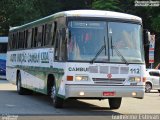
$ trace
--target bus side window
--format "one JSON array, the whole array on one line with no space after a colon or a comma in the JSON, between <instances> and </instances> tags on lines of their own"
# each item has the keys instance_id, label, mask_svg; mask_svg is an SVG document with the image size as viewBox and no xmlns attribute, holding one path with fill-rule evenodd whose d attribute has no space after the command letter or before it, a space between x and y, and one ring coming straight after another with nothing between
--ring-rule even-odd
<instances>
[{"instance_id":1,"label":"bus side window","mask_svg":"<svg viewBox=\"0 0 160 120\"><path fill-rule=\"evenodd\" d=\"M27 44L28 34L28 30L26 30L25 33L25 39L24 48L27 48Z\"/></svg>"},{"instance_id":2,"label":"bus side window","mask_svg":"<svg viewBox=\"0 0 160 120\"><path fill-rule=\"evenodd\" d=\"M19 32L17 32L16 39L15 39L17 42L17 49L20 48L20 41L19 36ZM16 48L16 46L13 47Z\"/></svg>"},{"instance_id":3,"label":"bus side window","mask_svg":"<svg viewBox=\"0 0 160 120\"><path fill-rule=\"evenodd\" d=\"M28 31L27 44L27 48L31 48L32 36L32 29L29 29Z\"/></svg>"},{"instance_id":4,"label":"bus side window","mask_svg":"<svg viewBox=\"0 0 160 120\"><path fill-rule=\"evenodd\" d=\"M55 39L57 27L57 22L55 21L52 26L53 30L54 31L50 33L52 34L51 41L51 45L53 46L55 42Z\"/></svg>"},{"instance_id":5,"label":"bus side window","mask_svg":"<svg viewBox=\"0 0 160 120\"><path fill-rule=\"evenodd\" d=\"M31 48L35 47L34 46L34 28L32 28L32 35Z\"/></svg>"},{"instance_id":6,"label":"bus side window","mask_svg":"<svg viewBox=\"0 0 160 120\"><path fill-rule=\"evenodd\" d=\"M11 44L13 40L13 34L12 33L10 34L9 35L8 48L7 46L8 50L10 50L12 49L12 44Z\"/></svg>"},{"instance_id":7,"label":"bus side window","mask_svg":"<svg viewBox=\"0 0 160 120\"><path fill-rule=\"evenodd\" d=\"M13 42L14 45L14 49L18 49L19 41L19 33L17 31L17 35L15 32L15 36L14 43ZM14 44L15 43L17 44Z\"/></svg>"},{"instance_id":8,"label":"bus side window","mask_svg":"<svg viewBox=\"0 0 160 120\"><path fill-rule=\"evenodd\" d=\"M25 48L25 41L26 43L25 38L25 34L26 34L24 30L23 32L23 37L22 48Z\"/></svg>"},{"instance_id":9,"label":"bus side window","mask_svg":"<svg viewBox=\"0 0 160 120\"><path fill-rule=\"evenodd\" d=\"M45 46L48 46L51 40L52 34L51 36L52 31L51 33L52 29L52 24L47 24L46 27L45 40Z\"/></svg>"},{"instance_id":10,"label":"bus side window","mask_svg":"<svg viewBox=\"0 0 160 120\"><path fill-rule=\"evenodd\" d=\"M24 32L20 32L19 35L20 33L19 41L20 43L19 48L23 48L24 36Z\"/></svg>"},{"instance_id":11,"label":"bus side window","mask_svg":"<svg viewBox=\"0 0 160 120\"><path fill-rule=\"evenodd\" d=\"M23 48L25 48L26 40L26 31L24 31L23 34Z\"/></svg>"},{"instance_id":12,"label":"bus side window","mask_svg":"<svg viewBox=\"0 0 160 120\"><path fill-rule=\"evenodd\" d=\"M12 50L14 49L13 42L15 39L15 33L13 33L13 38L11 42L11 46Z\"/></svg>"},{"instance_id":13,"label":"bus side window","mask_svg":"<svg viewBox=\"0 0 160 120\"><path fill-rule=\"evenodd\" d=\"M36 26L35 28L32 28L32 41L31 46L32 48L36 47L37 38L37 34L38 30Z\"/></svg>"},{"instance_id":14,"label":"bus side window","mask_svg":"<svg viewBox=\"0 0 160 120\"><path fill-rule=\"evenodd\" d=\"M56 35L55 48L55 60L59 60L59 39L60 37L59 30L57 30Z\"/></svg>"},{"instance_id":15,"label":"bus side window","mask_svg":"<svg viewBox=\"0 0 160 120\"><path fill-rule=\"evenodd\" d=\"M46 25L43 25L42 28L42 46L46 45L45 44L45 39L46 35L45 37L46 29Z\"/></svg>"},{"instance_id":16,"label":"bus side window","mask_svg":"<svg viewBox=\"0 0 160 120\"><path fill-rule=\"evenodd\" d=\"M42 26L40 26L38 27L37 40L37 47L43 46L42 45Z\"/></svg>"},{"instance_id":17,"label":"bus side window","mask_svg":"<svg viewBox=\"0 0 160 120\"><path fill-rule=\"evenodd\" d=\"M38 32L38 28L36 27L35 26L34 36L33 47L36 47L38 42L37 36Z\"/></svg>"},{"instance_id":18,"label":"bus side window","mask_svg":"<svg viewBox=\"0 0 160 120\"><path fill-rule=\"evenodd\" d=\"M14 33L14 38L12 42L13 49L17 49L19 44L18 41L19 43L19 36L18 38L19 34L18 32L16 33ZM15 43L16 43L16 44L15 45Z\"/></svg>"}]
</instances>

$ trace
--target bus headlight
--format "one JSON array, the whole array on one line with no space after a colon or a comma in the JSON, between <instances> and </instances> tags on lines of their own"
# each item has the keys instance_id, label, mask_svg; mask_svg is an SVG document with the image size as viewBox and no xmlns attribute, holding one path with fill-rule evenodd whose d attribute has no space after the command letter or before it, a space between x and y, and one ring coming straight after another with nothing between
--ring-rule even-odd
<instances>
[{"instance_id":1,"label":"bus headlight","mask_svg":"<svg viewBox=\"0 0 160 120\"><path fill-rule=\"evenodd\" d=\"M135 83L141 82L141 77L130 77L129 80L129 82L137 82Z\"/></svg>"},{"instance_id":2,"label":"bus headlight","mask_svg":"<svg viewBox=\"0 0 160 120\"><path fill-rule=\"evenodd\" d=\"M88 81L88 79L89 81L88 76L76 76L75 79L75 81Z\"/></svg>"}]
</instances>

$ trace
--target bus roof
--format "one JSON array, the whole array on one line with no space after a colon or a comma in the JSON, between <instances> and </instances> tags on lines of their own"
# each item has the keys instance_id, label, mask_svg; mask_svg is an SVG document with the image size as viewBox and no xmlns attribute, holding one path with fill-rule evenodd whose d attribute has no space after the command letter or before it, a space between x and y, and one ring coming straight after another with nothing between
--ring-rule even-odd
<instances>
[{"instance_id":1,"label":"bus roof","mask_svg":"<svg viewBox=\"0 0 160 120\"><path fill-rule=\"evenodd\" d=\"M128 20L137 21L141 23L142 23L142 19L140 17L128 14L117 12L108 11L98 10L71 10L69 11L65 11L56 13L51 15L37 20L23 25L15 27L11 27L10 30L11 31L12 31L23 28L27 28L27 27L43 23L43 22L47 22L53 20L54 18L61 17L95 17L110 18L121 19Z\"/></svg>"},{"instance_id":2,"label":"bus roof","mask_svg":"<svg viewBox=\"0 0 160 120\"><path fill-rule=\"evenodd\" d=\"M8 41L8 37L0 37L0 43L7 43Z\"/></svg>"}]
</instances>

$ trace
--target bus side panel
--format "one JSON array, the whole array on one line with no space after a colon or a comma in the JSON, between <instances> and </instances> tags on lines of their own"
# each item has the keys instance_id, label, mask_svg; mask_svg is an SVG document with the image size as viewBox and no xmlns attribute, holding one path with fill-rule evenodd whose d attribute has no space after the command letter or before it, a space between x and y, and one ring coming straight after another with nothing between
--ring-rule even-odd
<instances>
[{"instance_id":1,"label":"bus side panel","mask_svg":"<svg viewBox=\"0 0 160 120\"><path fill-rule=\"evenodd\" d=\"M39 71L35 69L36 70L27 69L27 70L25 69L23 70L21 70L22 82L23 87L34 91L40 92L45 94L47 93L46 88L46 81L45 83L46 79L46 73L42 71Z\"/></svg>"},{"instance_id":2,"label":"bus side panel","mask_svg":"<svg viewBox=\"0 0 160 120\"><path fill-rule=\"evenodd\" d=\"M16 76L17 69L10 66L7 66L6 69L6 76L7 80L14 84L16 84L17 74Z\"/></svg>"}]
</instances>

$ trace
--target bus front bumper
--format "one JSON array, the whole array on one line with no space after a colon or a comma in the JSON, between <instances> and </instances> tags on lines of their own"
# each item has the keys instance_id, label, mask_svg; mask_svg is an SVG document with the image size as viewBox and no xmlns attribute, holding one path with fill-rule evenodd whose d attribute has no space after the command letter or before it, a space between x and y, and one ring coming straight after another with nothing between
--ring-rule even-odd
<instances>
[{"instance_id":1,"label":"bus front bumper","mask_svg":"<svg viewBox=\"0 0 160 120\"><path fill-rule=\"evenodd\" d=\"M144 97L144 93L145 89L144 86L100 86L84 85L66 85L66 98L80 98L97 99L103 99L113 97L131 97L138 98L142 99Z\"/></svg>"}]
</instances>

